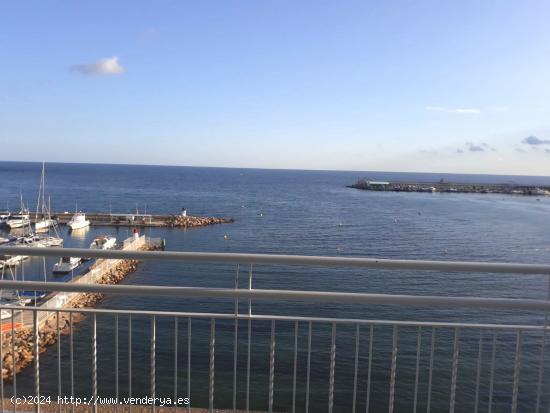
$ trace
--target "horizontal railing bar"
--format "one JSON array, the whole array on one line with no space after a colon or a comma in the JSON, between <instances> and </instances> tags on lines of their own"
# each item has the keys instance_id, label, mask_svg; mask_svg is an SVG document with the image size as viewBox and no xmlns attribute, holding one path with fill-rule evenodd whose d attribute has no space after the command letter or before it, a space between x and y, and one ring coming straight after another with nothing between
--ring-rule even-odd
<instances>
[{"instance_id":1,"label":"horizontal railing bar","mask_svg":"<svg viewBox=\"0 0 550 413\"><path fill-rule=\"evenodd\" d=\"M241 290L222 288L182 287L139 285L77 284L73 283L0 280L0 289L11 289L37 291L50 291L113 294L148 296L171 296L176 297L242 299L267 300L329 302L352 304L402 305L411 306L425 306L514 309L531 310L550 310L550 301L527 299L427 296L357 293L310 291L267 290L260 289Z\"/></svg>"},{"instance_id":2,"label":"horizontal railing bar","mask_svg":"<svg viewBox=\"0 0 550 413\"><path fill-rule=\"evenodd\" d=\"M24 247L0 247L0 255L55 256L53 257L68 256L115 259L168 260L191 262L220 263L239 263L281 265L321 266L326 267L348 267L445 271L468 272L503 273L526 274L550 274L550 265L542 264L497 263L481 262L409 260L316 256L258 254L194 252L106 250L94 250L78 248L46 248Z\"/></svg>"},{"instance_id":3,"label":"horizontal railing bar","mask_svg":"<svg viewBox=\"0 0 550 413\"><path fill-rule=\"evenodd\" d=\"M59 311L61 313L76 313L110 315L127 315L148 317L149 316L174 318L175 317L192 318L238 320L266 321L307 322L327 324L335 323L340 324L381 325L396 325L402 327L417 327L454 328L458 327L466 329L470 328L475 329L537 331L550 330L550 326L538 325L489 324L485 323L467 323L445 322L418 321L412 320L389 320L367 319L339 318L296 316L264 315L253 315L243 314L211 313L185 312L163 311L134 310L116 309L76 308L60 308L55 310L42 308L38 307L28 306L16 310L16 315L18 311L45 312ZM0 309L6 309L10 310L14 307L0 305Z\"/></svg>"}]
</instances>

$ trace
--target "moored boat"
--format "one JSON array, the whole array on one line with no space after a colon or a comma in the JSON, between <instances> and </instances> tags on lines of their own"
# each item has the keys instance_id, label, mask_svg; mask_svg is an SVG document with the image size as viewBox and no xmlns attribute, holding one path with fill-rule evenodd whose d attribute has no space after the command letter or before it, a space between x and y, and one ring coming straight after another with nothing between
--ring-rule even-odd
<instances>
[{"instance_id":1,"label":"moored boat","mask_svg":"<svg viewBox=\"0 0 550 413\"><path fill-rule=\"evenodd\" d=\"M105 250L114 248L116 245L116 237L105 235L101 235L103 236L96 237L92 242L90 245L90 249L94 249Z\"/></svg>"},{"instance_id":2,"label":"moored boat","mask_svg":"<svg viewBox=\"0 0 550 413\"><path fill-rule=\"evenodd\" d=\"M79 266L81 262L81 258L77 257L62 257L56 264L55 262L53 269L53 273L66 273L70 272Z\"/></svg>"},{"instance_id":3,"label":"moored boat","mask_svg":"<svg viewBox=\"0 0 550 413\"><path fill-rule=\"evenodd\" d=\"M16 266L16 265L29 258L30 257L22 255L18 255L16 256L0 256L0 269L5 268Z\"/></svg>"},{"instance_id":4,"label":"moored boat","mask_svg":"<svg viewBox=\"0 0 550 413\"><path fill-rule=\"evenodd\" d=\"M48 231L50 227L54 227L57 225L57 221L54 219L49 218L45 218L36 222L35 223L35 231L39 232L40 231Z\"/></svg>"},{"instance_id":5,"label":"moored boat","mask_svg":"<svg viewBox=\"0 0 550 413\"><path fill-rule=\"evenodd\" d=\"M5 222L5 225L11 229L20 228L25 227L30 225L30 220L28 211L24 210L21 210L19 214L10 215Z\"/></svg>"},{"instance_id":6,"label":"moored boat","mask_svg":"<svg viewBox=\"0 0 550 413\"><path fill-rule=\"evenodd\" d=\"M87 227L90 225L90 221L86 219L86 215L84 213L80 212L76 212L71 219L67 224L68 225L70 229L74 230L75 229L79 229Z\"/></svg>"}]
</instances>

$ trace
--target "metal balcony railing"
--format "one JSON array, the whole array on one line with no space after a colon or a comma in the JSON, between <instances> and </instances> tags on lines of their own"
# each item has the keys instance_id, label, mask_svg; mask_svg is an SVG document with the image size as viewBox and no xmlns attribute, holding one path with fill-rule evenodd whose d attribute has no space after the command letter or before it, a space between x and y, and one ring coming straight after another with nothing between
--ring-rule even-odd
<instances>
[{"instance_id":1,"label":"metal balcony railing","mask_svg":"<svg viewBox=\"0 0 550 413\"><path fill-rule=\"evenodd\" d=\"M221 408L239 411L345 412L368 411L475 411L541 412L550 409L548 362L545 357L550 305L550 265L368 259L362 258L286 256L278 255L140 251L96 251L77 249L2 247L1 255L62 256L84 256L105 259L129 259L234 265L234 288L143 285L116 285L0 280L0 289L53 292L59 294L100 293L110 297L131 297L125 308L116 308L116 300L94 309L44 306L22 307L0 306L10 312L0 334L0 360L8 353L16 354L18 331L30 330L32 364L0 384L1 400L19 394L39 396L72 397L88 402L95 410L106 401L124 403L133 397L153 410L167 399L189 398L191 403L178 405L189 410L206 405L210 411ZM253 275L257 265L354 268L527 275L549 277L548 293L541 299L383 294L253 288ZM516 323L436 320L440 313L458 314L465 309L471 314L504 311L508 314L525 314L530 323ZM290 314L284 307L294 302L334 308L333 317ZM364 315L376 308L385 308L386 318L338 316L339 308L357 308ZM416 308L428 309L434 320L407 320ZM41 341L48 328L56 337L55 343L41 354ZM197 311L177 311L182 299L196 303ZM245 264L247 288L241 289L239 278ZM158 310L143 310L141 301L160 305ZM157 403L143 403L142 397L151 397ZM76 315L85 314L85 320L76 324ZM277 309L278 314L253 309ZM34 403L33 407L37 412L42 405ZM226 306L213 306L218 300ZM60 411L70 407L59 404Z\"/></svg>"}]
</instances>

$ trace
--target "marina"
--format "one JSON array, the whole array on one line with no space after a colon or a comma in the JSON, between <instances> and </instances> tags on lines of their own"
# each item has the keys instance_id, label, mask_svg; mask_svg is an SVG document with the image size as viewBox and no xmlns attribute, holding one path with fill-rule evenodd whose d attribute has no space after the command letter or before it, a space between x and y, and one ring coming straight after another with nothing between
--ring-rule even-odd
<instances>
[{"instance_id":1,"label":"marina","mask_svg":"<svg viewBox=\"0 0 550 413\"><path fill-rule=\"evenodd\" d=\"M3 380L12 376L14 371L19 371L32 362L32 342L26 333L35 324L42 333L40 345L42 349L60 339L60 331L50 327L50 321L53 317L54 323L59 323L58 318L61 318L59 310L66 308L79 308L93 306L101 297L96 295L74 292L53 292L47 293L39 291L0 290L0 302L4 307L0 315L1 323L1 331L14 331L11 338L12 346L16 346L19 350L15 355L10 355L7 351L3 350ZM125 276L136 268L136 262L131 260L115 259L109 260L97 259L85 272L65 282L69 284L110 284L117 283L123 280ZM121 251L133 251L159 249L161 240L140 236L135 233L133 237L126 240L121 244ZM82 258L76 257L61 257L54 266L53 273L69 273L82 263ZM36 313L39 317L35 320L31 312L24 311L25 306L31 305L44 311ZM5 343L11 337L3 337Z\"/></svg>"}]
</instances>

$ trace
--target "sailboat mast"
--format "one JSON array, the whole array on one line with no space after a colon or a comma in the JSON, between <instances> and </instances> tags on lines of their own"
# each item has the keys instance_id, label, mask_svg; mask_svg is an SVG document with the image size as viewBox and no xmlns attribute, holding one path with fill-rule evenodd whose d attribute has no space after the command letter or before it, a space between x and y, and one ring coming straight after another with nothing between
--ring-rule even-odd
<instances>
[{"instance_id":1,"label":"sailboat mast","mask_svg":"<svg viewBox=\"0 0 550 413\"><path fill-rule=\"evenodd\" d=\"M41 184L42 190L42 211L43 217L44 219L45 209L45 162L43 162L42 167L42 180Z\"/></svg>"},{"instance_id":2,"label":"sailboat mast","mask_svg":"<svg viewBox=\"0 0 550 413\"><path fill-rule=\"evenodd\" d=\"M44 211L44 163L43 161L39 190L35 217L35 221L39 220L38 219L38 214L40 210L41 202L42 200L42 214Z\"/></svg>"}]
</instances>

